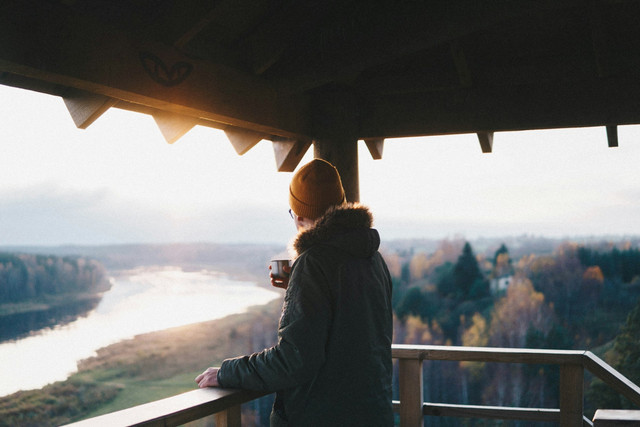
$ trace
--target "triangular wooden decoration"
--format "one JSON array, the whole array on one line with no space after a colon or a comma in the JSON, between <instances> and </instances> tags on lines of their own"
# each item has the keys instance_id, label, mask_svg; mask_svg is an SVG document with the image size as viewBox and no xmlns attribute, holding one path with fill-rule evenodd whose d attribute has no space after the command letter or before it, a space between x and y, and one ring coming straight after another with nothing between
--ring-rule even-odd
<instances>
[{"instance_id":1,"label":"triangular wooden decoration","mask_svg":"<svg viewBox=\"0 0 640 427\"><path fill-rule=\"evenodd\" d=\"M153 112L153 117L156 123L167 143L172 144L182 137L198 123L198 119L194 117L181 115L163 111Z\"/></svg>"},{"instance_id":2,"label":"triangular wooden decoration","mask_svg":"<svg viewBox=\"0 0 640 427\"><path fill-rule=\"evenodd\" d=\"M294 140L274 140L273 145L276 162L277 172L293 172L311 145L311 141L309 140L304 141Z\"/></svg>"},{"instance_id":3,"label":"triangular wooden decoration","mask_svg":"<svg viewBox=\"0 0 640 427\"><path fill-rule=\"evenodd\" d=\"M608 141L608 146L612 148L617 147L618 147L618 136L617 127L618 126L615 125L611 126L606 126L607 137Z\"/></svg>"},{"instance_id":4,"label":"triangular wooden decoration","mask_svg":"<svg viewBox=\"0 0 640 427\"><path fill-rule=\"evenodd\" d=\"M101 95L74 89L67 92L63 98L66 106L76 126L81 129L85 129L118 101L116 99Z\"/></svg>"},{"instance_id":5,"label":"triangular wooden decoration","mask_svg":"<svg viewBox=\"0 0 640 427\"><path fill-rule=\"evenodd\" d=\"M483 153L492 153L493 137L494 133L492 132L478 132L477 135L480 143L481 149Z\"/></svg>"},{"instance_id":6,"label":"triangular wooden decoration","mask_svg":"<svg viewBox=\"0 0 640 427\"><path fill-rule=\"evenodd\" d=\"M364 139L365 143L371 155L374 160L378 160L382 159L382 156L384 144L384 138L376 138L374 139Z\"/></svg>"},{"instance_id":7,"label":"triangular wooden decoration","mask_svg":"<svg viewBox=\"0 0 640 427\"><path fill-rule=\"evenodd\" d=\"M235 127L227 127L224 132L238 154L243 155L259 142L263 139L269 138L269 136L259 132Z\"/></svg>"}]
</instances>

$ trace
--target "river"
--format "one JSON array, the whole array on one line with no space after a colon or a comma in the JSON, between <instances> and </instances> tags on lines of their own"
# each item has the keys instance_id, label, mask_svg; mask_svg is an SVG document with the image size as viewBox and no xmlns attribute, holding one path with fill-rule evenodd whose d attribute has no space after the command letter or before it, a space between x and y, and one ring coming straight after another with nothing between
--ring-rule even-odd
<instances>
[{"instance_id":1,"label":"river","mask_svg":"<svg viewBox=\"0 0 640 427\"><path fill-rule=\"evenodd\" d=\"M66 324L42 329L25 337L0 343L0 397L21 390L36 389L52 382L63 380L76 371L78 361L93 356L97 349L139 334L220 318L230 314L246 311L249 306L263 304L283 295L252 283L228 279L225 275L211 271L185 271L176 267L158 267L154 268L142 268L122 273L112 278L112 287L103 296L97 307L86 315Z\"/></svg>"}]
</instances>

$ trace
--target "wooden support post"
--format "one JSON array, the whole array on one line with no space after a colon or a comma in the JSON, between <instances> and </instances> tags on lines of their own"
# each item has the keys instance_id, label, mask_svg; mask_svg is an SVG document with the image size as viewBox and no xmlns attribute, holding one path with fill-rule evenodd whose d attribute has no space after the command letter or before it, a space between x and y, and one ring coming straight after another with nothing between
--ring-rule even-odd
<instances>
[{"instance_id":1,"label":"wooden support post","mask_svg":"<svg viewBox=\"0 0 640 427\"><path fill-rule=\"evenodd\" d=\"M116 99L105 96L77 90L69 90L63 98L66 106L76 126L81 129L85 129L118 101Z\"/></svg>"},{"instance_id":2,"label":"wooden support post","mask_svg":"<svg viewBox=\"0 0 640 427\"><path fill-rule=\"evenodd\" d=\"M608 141L608 146L612 148L614 147L618 147L618 137L617 126L613 125L614 126L606 126L607 137Z\"/></svg>"},{"instance_id":3,"label":"wooden support post","mask_svg":"<svg viewBox=\"0 0 640 427\"><path fill-rule=\"evenodd\" d=\"M492 151L493 139L493 132L478 132L477 135L480 143L481 149L483 153L491 153Z\"/></svg>"},{"instance_id":4,"label":"wooden support post","mask_svg":"<svg viewBox=\"0 0 640 427\"><path fill-rule=\"evenodd\" d=\"M584 367L581 365L560 365L559 399L560 413L560 427L581 427L583 422L583 397Z\"/></svg>"},{"instance_id":5,"label":"wooden support post","mask_svg":"<svg viewBox=\"0 0 640 427\"><path fill-rule=\"evenodd\" d=\"M314 157L326 160L336 167L340 175L348 202L359 202L359 184L358 161L357 140L345 139L341 140L336 138L331 140L318 140L314 141Z\"/></svg>"},{"instance_id":6,"label":"wooden support post","mask_svg":"<svg viewBox=\"0 0 640 427\"><path fill-rule=\"evenodd\" d=\"M240 405L237 405L215 414L215 423L216 427L241 427L241 409Z\"/></svg>"},{"instance_id":7,"label":"wooden support post","mask_svg":"<svg viewBox=\"0 0 640 427\"><path fill-rule=\"evenodd\" d=\"M274 153L276 161L277 171L280 172L293 172L311 145L311 140L274 140L273 143Z\"/></svg>"},{"instance_id":8,"label":"wooden support post","mask_svg":"<svg viewBox=\"0 0 640 427\"><path fill-rule=\"evenodd\" d=\"M420 427L424 425L423 406L423 377L422 360L418 359L399 359L399 380L400 414L400 423L401 427Z\"/></svg>"},{"instance_id":9,"label":"wooden support post","mask_svg":"<svg viewBox=\"0 0 640 427\"><path fill-rule=\"evenodd\" d=\"M198 121L196 118L187 116L180 115L163 111L159 111L153 114L154 119L165 139L167 143L172 144L179 139L196 125Z\"/></svg>"},{"instance_id":10,"label":"wooden support post","mask_svg":"<svg viewBox=\"0 0 640 427\"><path fill-rule=\"evenodd\" d=\"M374 160L378 160L382 159L382 156L384 144L384 138L377 138L375 139L365 139L365 143L371 155Z\"/></svg>"}]
</instances>

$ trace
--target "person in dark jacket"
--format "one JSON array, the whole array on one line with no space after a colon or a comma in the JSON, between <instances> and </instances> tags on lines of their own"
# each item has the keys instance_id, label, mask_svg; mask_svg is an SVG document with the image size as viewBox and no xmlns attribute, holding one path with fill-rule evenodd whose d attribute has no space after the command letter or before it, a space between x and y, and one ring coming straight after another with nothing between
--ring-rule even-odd
<instances>
[{"instance_id":1,"label":"person in dark jacket","mask_svg":"<svg viewBox=\"0 0 640 427\"><path fill-rule=\"evenodd\" d=\"M278 333L278 343L273 347L254 354L225 360L219 368L210 368L196 378L200 387L215 386L277 392L271 417L271 426L393 426L391 386L392 367L391 350L392 335L391 280L386 264L378 251L380 240L378 232L372 228L372 215L366 206L346 202L338 171L326 161L316 159L301 168L291 180L289 201L298 232L293 244L295 256L289 280L284 285L286 292Z\"/></svg>"}]
</instances>

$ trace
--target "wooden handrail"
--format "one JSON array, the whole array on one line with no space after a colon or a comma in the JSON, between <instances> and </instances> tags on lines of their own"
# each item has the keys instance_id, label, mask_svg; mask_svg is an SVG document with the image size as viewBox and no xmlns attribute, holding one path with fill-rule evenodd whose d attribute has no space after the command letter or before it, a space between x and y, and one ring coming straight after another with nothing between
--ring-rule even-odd
<instances>
[{"instance_id":1,"label":"wooden handrail","mask_svg":"<svg viewBox=\"0 0 640 427\"><path fill-rule=\"evenodd\" d=\"M81 421L67 425L67 427L87 427L108 426L112 427L141 426L155 427L176 426L211 415L216 414L216 426L240 427L240 405L265 395L269 393L233 389L205 388L187 392L174 396Z\"/></svg>"},{"instance_id":2,"label":"wooden handrail","mask_svg":"<svg viewBox=\"0 0 640 427\"><path fill-rule=\"evenodd\" d=\"M562 426L593 426L591 422L583 416L583 384L584 369L590 372L640 407L640 388L589 351L521 349L481 347L464 347L396 344L392 346L392 357L399 360L400 401L394 401L394 410L399 413L402 427L422 426L424 415L513 420L548 421L558 422ZM529 408L465 405L423 402L423 387L422 364L424 360L460 361L559 365L560 369L560 408ZM195 390L164 399L67 425L75 427L100 426L176 426L216 413L216 426L240 427L240 404L263 396L267 393L215 388Z\"/></svg>"}]
</instances>

